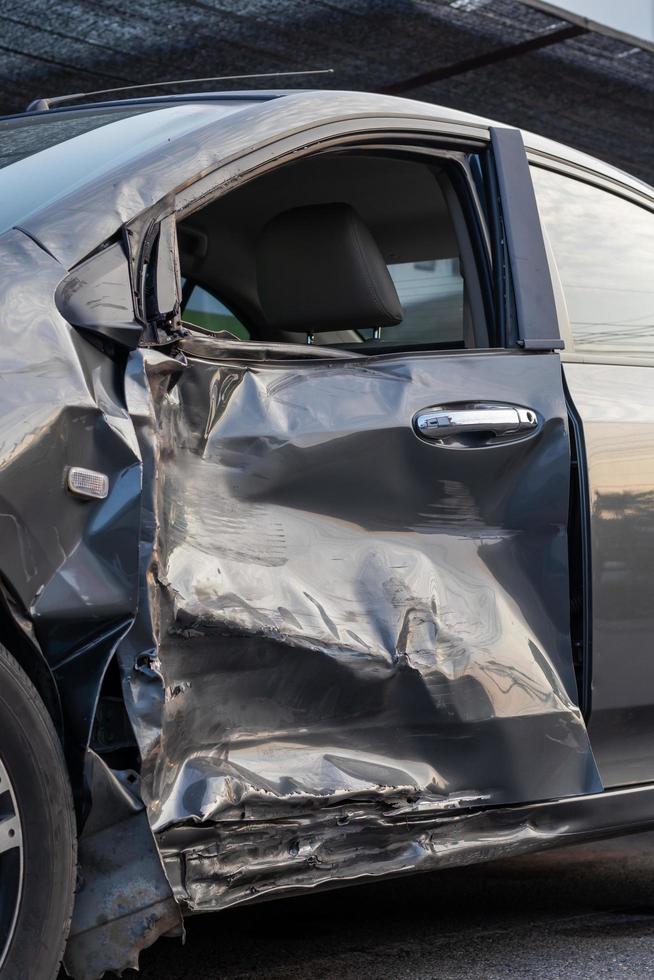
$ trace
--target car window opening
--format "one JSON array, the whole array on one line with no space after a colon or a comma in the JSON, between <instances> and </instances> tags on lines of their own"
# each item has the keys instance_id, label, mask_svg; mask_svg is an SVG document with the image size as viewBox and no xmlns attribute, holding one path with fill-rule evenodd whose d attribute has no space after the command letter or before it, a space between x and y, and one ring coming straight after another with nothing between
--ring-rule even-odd
<instances>
[{"instance_id":1,"label":"car window opening","mask_svg":"<svg viewBox=\"0 0 654 980\"><path fill-rule=\"evenodd\" d=\"M222 196L177 225L183 285L182 316L185 324L202 332L227 332L239 340L334 347L368 353L413 349L457 350L490 347L486 309L468 229L445 167L423 159L349 151L320 155L278 168Z\"/></svg>"}]
</instances>

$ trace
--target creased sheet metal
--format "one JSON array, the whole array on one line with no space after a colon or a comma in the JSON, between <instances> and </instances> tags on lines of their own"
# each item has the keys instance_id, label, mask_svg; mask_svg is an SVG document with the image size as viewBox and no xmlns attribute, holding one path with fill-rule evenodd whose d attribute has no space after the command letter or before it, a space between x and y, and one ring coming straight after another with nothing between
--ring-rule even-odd
<instances>
[{"instance_id":1,"label":"creased sheet metal","mask_svg":"<svg viewBox=\"0 0 654 980\"><path fill-rule=\"evenodd\" d=\"M138 969L139 954L163 934L183 935L183 925L179 907L172 893L150 830L143 805L136 794L136 773L113 773L96 754L90 751L87 758L87 774L92 792L92 808L79 839L78 862L78 884L73 918L65 956L66 972L77 980L96 980L109 971L120 973L127 967Z\"/></svg>"},{"instance_id":2,"label":"creased sheet metal","mask_svg":"<svg viewBox=\"0 0 654 980\"><path fill-rule=\"evenodd\" d=\"M585 840L644 830L652 825L652 785L532 804L447 813L417 813L372 811L355 804L267 824L265 828L255 823L220 824L210 837L205 827L193 831L169 830L159 840L167 848L167 870L172 880L178 874L177 894L198 909L304 894L320 889L360 883L393 875L473 864Z\"/></svg>"},{"instance_id":3,"label":"creased sheet metal","mask_svg":"<svg viewBox=\"0 0 654 980\"><path fill-rule=\"evenodd\" d=\"M22 232L13 230L0 237L0 256L6 279L0 299L2 338L0 405L0 577L4 600L0 612L3 639L24 637L30 645L32 674L55 693L48 699L62 734L80 827L79 871L84 880L77 893L69 963L76 980L91 980L110 967L120 970L137 961L139 951L179 922L179 911L164 872L142 804L125 791L115 774L88 747L105 670L123 636L132 636L139 586L140 531L142 520L142 460L133 422L124 403L121 354L112 357L66 322L55 302L57 289L67 273L63 266ZM102 501L81 500L66 490L67 469L80 465L106 474L110 491Z\"/></svg>"},{"instance_id":4,"label":"creased sheet metal","mask_svg":"<svg viewBox=\"0 0 654 980\"><path fill-rule=\"evenodd\" d=\"M122 387L118 366L67 323L58 310L53 296L66 270L27 236L15 229L0 238L0 252L6 281L0 301L0 322L2 326L2 382L0 394L0 572L59 687L70 751L81 755L88 741L98 691L106 666L120 638L130 628L136 606L138 539L141 505L141 464L133 424L122 398ZM65 488L66 469L78 464L107 474L110 490L105 501L92 503L74 498Z\"/></svg>"},{"instance_id":5,"label":"creased sheet metal","mask_svg":"<svg viewBox=\"0 0 654 980\"><path fill-rule=\"evenodd\" d=\"M129 406L141 419L142 454L151 458L153 514L147 593L142 604L142 644L123 645L121 655L128 708L143 754L142 788L152 826L167 849L167 828L199 826L201 841L185 837L177 890L191 908L217 907L245 899L238 881L256 865L258 890L272 888L294 860L293 827L312 847L328 846L346 805L359 807L360 829L377 835L391 813L397 817L593 792L602 789L576 703L568 637L566 542L568 455L565 407L557 395L558 357L524 358L518 376L512 355L414 356L295 361L222 358L220 341L193 337L177 359L154 353L144 355L151 389L128 387ZM416 437L410 423L418 409L459 399L472 389L479 399L528 403L546 421L533 439L492 450L440 450ZM387 842L389 870L410 869L419 840Z\"/></svg>"}]
</instances>

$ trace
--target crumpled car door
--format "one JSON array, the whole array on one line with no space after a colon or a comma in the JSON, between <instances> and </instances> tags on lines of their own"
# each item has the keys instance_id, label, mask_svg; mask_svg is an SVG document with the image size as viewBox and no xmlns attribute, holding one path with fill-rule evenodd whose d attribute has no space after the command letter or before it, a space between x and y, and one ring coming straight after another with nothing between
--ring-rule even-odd
<instances>
[{"instance_id":1,"label":"crumpled car door","mask_svg":"<svg viewBox=\"0 0 654 980\"><path fill-rule=\"evenodd\" d=\"M602 789L577 700L570 641L567 539L570 451L555 309L522 140L494 133L498 196L506 233L522 350L426 352L364 357L324 351L265 358L257 346L198 336L186 338L176 361L154 351L144 356L151 383L151 459L156 460L158 533L154 547L150 594L157 651L130 681L130 713L143 753L142 788L156 832L184 820L202 823L283 819L291 813L313 813L348 801L421 811L505 804L596 792Z\"/></svg>"}]
</instances>

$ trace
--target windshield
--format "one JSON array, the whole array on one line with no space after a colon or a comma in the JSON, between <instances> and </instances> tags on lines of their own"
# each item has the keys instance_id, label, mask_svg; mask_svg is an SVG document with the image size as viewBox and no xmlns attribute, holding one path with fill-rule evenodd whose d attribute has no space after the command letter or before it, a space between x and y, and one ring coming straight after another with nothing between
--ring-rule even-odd
<instances>
[{"instance_id":1,"label":"windshield","mask_svg":"<svg viewBox=\"0 0 654 980\"><path fill-rule=\"evenodd\" d=\"M171 169L175 166L174 147L178 154L191 156L186 143L191 134L220 122L227 116L251 108L252 101L189 101L174 103L166 101L47 113L33 117L27 115L0 120L0 234L10 228L24 224L32 216L71 195L71 205L78 206L73 197L92 185L103 186L110 198L118 193L119 180L130 181L142 178L141 167L169 156ZM138 193L123 195L120 212L126 221L128 212L132 217L139 198L143 200L144 187L139 183ZM154 193L155 177L144 185L149 193ZM159 168L159 179L165 186L166 174ZM107 229L112 220L107 213L103 228ZM96 217L101 224L102 211Z\"/></svg>"},{"instance_id":2,"label":"windshield","mask_svg":"<svg viewBox=\"0 0 654 980\"><path fill-rule=\"evenodd\" d=\"M26 116L0 121L0 168L4 168L24 158L85 133L118 120L162 109L162 104L141 104L128 107L106 107L93 110L86 110L45 113L30 117Z\"/></svg>"}]
</instances>

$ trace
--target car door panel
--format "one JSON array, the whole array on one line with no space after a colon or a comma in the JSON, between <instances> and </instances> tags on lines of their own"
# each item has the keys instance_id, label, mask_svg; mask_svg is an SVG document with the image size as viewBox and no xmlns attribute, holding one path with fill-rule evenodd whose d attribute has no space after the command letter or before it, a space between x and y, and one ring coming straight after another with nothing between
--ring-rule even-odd
<instances>
[{"instance_id":1,"label":"car door panel","mask_svg":"<svg viewBox=\"0 0 654 980\"><path fill-rule=\"evenodd\" d=\"M561 169L535 157L532 170L541 214L551 246L550 264L560 298L559 317L569 347L563 358L565 379L580 432L581 461L586 469L589 544L585 547L587 563L585 645L590 684L586 683L590 737L604 783L612 787L644 782L654 779L653 645L654 629L651 594L654 559L652 555L654 488L654 402L652 391L654 336L651 313L654 294L651 271L654 256L654 199L644 184L635 195L617 181L605 181L577 169Z\"/></svg>"},{"instance_id":2,"label":"car door panel","mask_svg":"<svg viewBox=\"0 0 654 980\"><path fill-rule=\"evenodd\" d=\"M651 595L654 572L654 400L652 396L652 366L569 362L564 365L566 383L583 426L590 498L592 594L592 694L589 730L596 759L605 785L612 786L643 782L654 779L654 720L651 688L654 618Z\"/></svg>"},{"instance_id":3,"label":"car door panel","mask_svg":"<svg viewBox=\"0 0 654 980\"><path fill-rule=\"evenodd\" d=\"M185 819L217 819L269 805L276 808L353 798L412 802L424 807L495 804L595 792L601 787L576 699L569 640L566 521L568 504L569 448L559 360L557 354L462 353L265 361L251 359L252 345L243 345L240 359L221 357L221 341L192 337L181 344L188 362L171 391L159 382L153 387L161 482L158 565L159 655L167 696L161 706L161 739L144 763L155 828ZM451 448L418 437L412 420L424 407L460 401L466 397L485 402L528 404L539 419L537 431L515 441Z\"/></svg>"}]
</instances>

